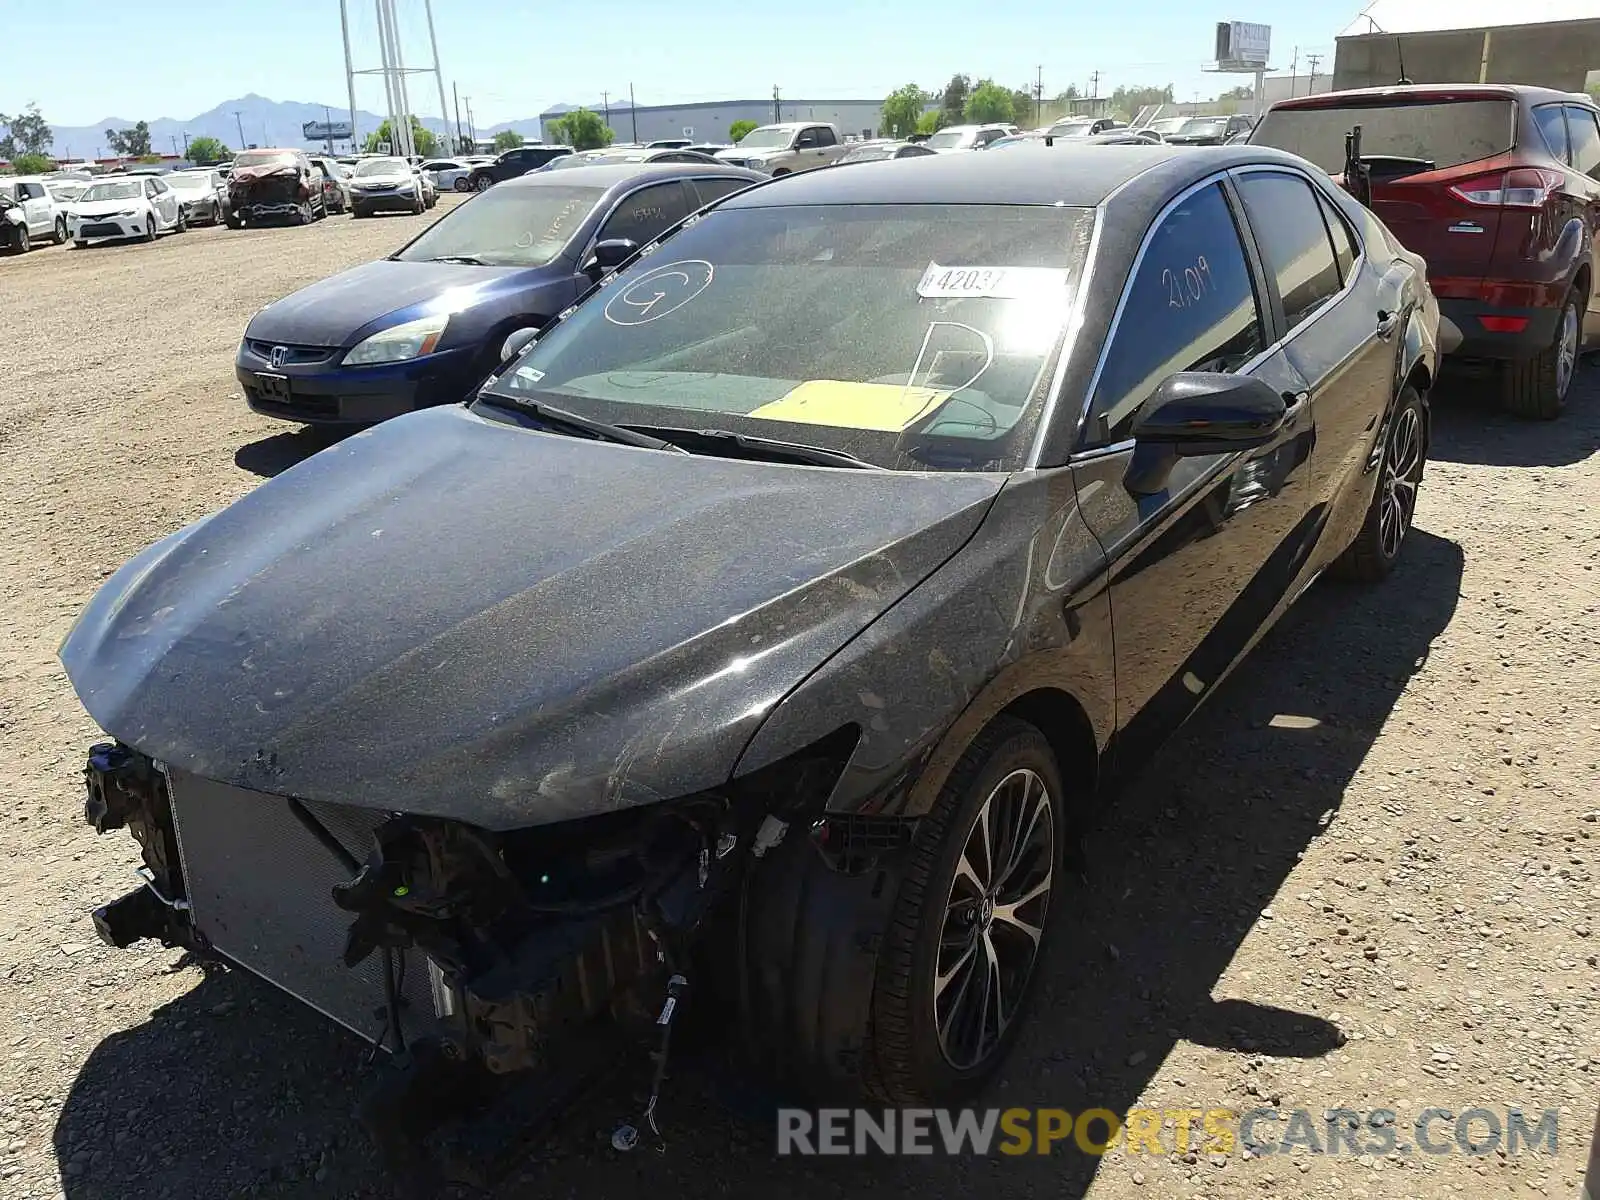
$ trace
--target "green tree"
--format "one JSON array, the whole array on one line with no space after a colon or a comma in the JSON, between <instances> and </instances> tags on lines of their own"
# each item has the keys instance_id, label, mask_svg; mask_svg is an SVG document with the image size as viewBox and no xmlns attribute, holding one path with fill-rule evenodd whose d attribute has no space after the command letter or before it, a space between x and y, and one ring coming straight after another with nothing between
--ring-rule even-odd
<instances>
[{"instance_id":1,"label":"green tree","mask_svg":"<svg viewBox=\"0 0 1600 1200\"><path fill-rule=\"evenodd\" d=\"M55 161L47 154L31 152L21 152L11 159L12 168L18 175L33 175L42 174L55 168Z\"/></svg>"},{"instance_id":2,"label":"green tree","mask_svg":"<svg viewBox=\"0 0 1600 1200\"><path fill-rule=\"evenodd\" d=\"M964 104L963 115L968 122L982 124L1012 121L1014 116L1014 104L1011 91L989 79L983 79L971 90Z\"/></svg>"},{"instance_id":3,"label":"green tree","mask_svg":"<svg viewBox=\"0 0 1600 1200\"><path fill-rule=\"evenodd\" d=\"M8 130L0 140L0 158L14 160L25 154L45 154L51 149L53 136L49 125L41 115L37 104L30 103L22 112L12 116L0 113L0 126Z\"/></svg>"},{"instance_id":4,"label":"green tree","mask_svg":"<svg viewBox=\"0 0 1600 1200\"><path fill-rule=\"evenodd\" d=\"M549 129L557 141L571 146L576 150L598 149L610 145L614 138L614 133L599 115L587 109L579 108L552 122Z\"/></svg>"},{"instance_id":5,"label":"green tree","mask_svg":"<svg viewBox=\"0 0 1600 1200\"><path fill-rule=\"evenodd\" d=\"M922 113L917 122L916 127L916 133L930 135L936 132L946 124L945 115L942 109L932 109Z\"/></svg>"},{"instance_id":6,"label":"green tree","mask_svg":"<svg viewBox=\"0 0 1600 1200\"><path fill-rule=\"evenodd\" d=\"M959 123L963 118L967 97L971 89L970 77L962 74L953 75L942 94L941 103L941 111L944 115L944 124Z\"/></svg>"},{"instance_id":7,"label":"green tree","mask_svg":"<svg viewBox=\"0 0 1600 1200\"><path fill-rule=\"evenodd\" d=\"M423 126L414 114L411 118L412 141L415 153L424 157L434 157L438 149L438 137ZM390 144L392 152L398 154L400 149L394 143L392 126L388 120L384 120L375 132L368 135L365 145L366 152L375 153L384 142Z\"/></svg>"},{"instance_id":8,"label":"green tree","mask_svg":"<svg viewBox=\"0 0 1600 1200\"><path fill-rule=\"evenodd\" d=\"M728 133L729 139L734 143L738 143L749 133L760 126L755 120L744 119L733 122L730 126Z\"/></svg>"},{"instance_id":9,"label":"green tree","mask_svg":"<svg viewBox=\"0 0 1600 1200\"><path fill-rule=\"evenodd\" d=\"M1253 88L1248 85L1240 85L1223 92L1218 96L1218 100L1248 100L1253 98Z\"/></svg>"},{"instance_id":10,"label":"green tree","mask_svg":"<svg viewBox=\"0 0 1600 1200\"><path fill-rule=\"evenodd\" d=\"M1076 100L1080 98L1080 93L1076 85L1069 85L1065 90L1057 94L1055 98L1056 102Z\"/></svg>"},{"instance_id":11,"label":"green tree","mask_svg":"<svg viewBox=\"0 0 1600 1200\"><path fill-rule=\"evenodd\" d=\"M525 141L523 135L511 130L503 130L495 135L493 141L494 148L497 153L521 147Z\"/></svg>"},{"instance_id":12,"label":"green tree","mask_svg":"<svg viewBox=\"0 0 1600 1200\"><path fill-rule=\"evenodd\" d=\"M141 158L151 153L151 137L147 121L140 120L131 128L118 131L110 129L105 130L107 143L114 153L122 157Z\"/></svg>"},{"instance_id":13,"label":"green tree","mask_svg":"<svg viewBox=\"0 0 1600 1200\"><path fill-rule=\"evenodd\" d=\"M1012 120L1021 125L1028 125L1034 123L1037 112L1035 94L1032 88L1018 88L1012 90L1013 112Z\"/></svg>"},{"instance_id":14,"label":"green tree","mask_svg":"<svg viewBox=\"0 0 1600 1200\"><path fill-rule=\"evenodd\" d=\"M234 154L229 147L219 139L208 136L201 136L190 140L187 153L189 161L199 164L207 164L231 160Z\"/></svg>"},{"instance_id":15,"label":"green tree","mask_svg":"<svg viewBox=\"0 0 1600 1200\"><path fill-rule=\"evenodd\" d=\"M914 83L909 83L893 91L885 100L882 107L883 134L890 137L902 138L916 131L927 98L920 86Z\"/></svg>"}]
</instances>

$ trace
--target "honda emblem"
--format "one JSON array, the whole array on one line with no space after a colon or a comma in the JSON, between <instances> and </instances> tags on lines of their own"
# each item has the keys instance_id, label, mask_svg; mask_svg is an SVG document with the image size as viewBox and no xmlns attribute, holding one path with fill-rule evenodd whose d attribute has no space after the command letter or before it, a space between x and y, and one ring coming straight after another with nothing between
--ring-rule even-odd
<instances>
[{"instance_id":1,"label":"honda emblem","mask_svg":"<svg viewBox=\"0 0 1600 1200\"><path fill-rule=\"evenodd\" d=\"M287 358L289 351L287 346L278 345L271 348L269 356L269 361L272 368L277 369L282 368Z\"/></svg>"}]
</instances>

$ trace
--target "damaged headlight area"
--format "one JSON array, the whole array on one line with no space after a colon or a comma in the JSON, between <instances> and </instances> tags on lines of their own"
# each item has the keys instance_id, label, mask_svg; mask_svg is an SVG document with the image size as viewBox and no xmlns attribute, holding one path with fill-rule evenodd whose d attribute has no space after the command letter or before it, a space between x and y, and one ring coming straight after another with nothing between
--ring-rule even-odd
<instances>
[{"instance_id":1,"label":"damaged headlight area","mask_svg":"<svg viewBox=\"0 0 1600 1200\"><path fill-rule=\"evenodd\" d=\"M691 988L731 995L725 979L700 978L707 962L743 970L749 881L764 856L799 822L830 872L860 869L838 856L841 827L830 834L821 807L856 742L853 727L783 764L724 790L564 822L495 832L450 819L306 801L232 787L169 768L118 742L93 746L87 769L87 819L101 832L128 827L143 848L142 886L94 914L100 937L117 947L146 936L248 969L393 1053L397 1065L364 1108L364 1120L393 1165L415 1172L417 1141L462 1108L536 1077L557 1089L577 1085L641 1047L651 1048L659 1090L674 1013Z\"/></svg>"}]
</instances>

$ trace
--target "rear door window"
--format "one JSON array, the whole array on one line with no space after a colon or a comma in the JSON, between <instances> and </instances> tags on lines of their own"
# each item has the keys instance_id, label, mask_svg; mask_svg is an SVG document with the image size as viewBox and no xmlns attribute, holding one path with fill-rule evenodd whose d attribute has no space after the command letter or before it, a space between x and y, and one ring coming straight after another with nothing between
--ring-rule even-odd
<instances>
[{"instance_id":1,"label":"rear door window","mask_svg":"<svg viewBox=\"0 0 1600 1200\"><path fill-rule=\"evenodd\" d=\"M1595 178L1600 178L1600 129L1595 112L1583 106L1571 105L1566 110L1568 131L1571 147L1571 163L1575 169Z\"/></svg>"},{"instance_id":2,"label":"rear door window","mask_svg":"<svg viewBox=\"0 0 1600 1200\"><path fill-rule=\"evenodd\" d=\"M1533 111L1534 119L1546 147L1553 157L1565 162L1569 161L1566 127L1562 106L1553 104L1536 107Z\"/></svg>"},{"instance_id":3,"label":"rear door window","mask_svg":"<svg viewBox=\"0 0 1600 1200\"><path fill-rule=\"evenodd\" d=\"M1352 232L1342 215L1338 213L1331 201L1318 191L1317 196L1332 238L1341 281L1348 283L1353 269L1354 260L1358 255Z\"/></svg>"},{"instance_id":4,"label":"rear door window","mask_svg":"<svg viewBox=\"0 0 1600 1200\"><path fill-rule=\"evenodd\" d=\"M1289 330L1308 319L1343 286L1326 224L1310 184L1299 176L1278 172L1250 172L1239 177L1239 188L1268 273L1275 278Z\"/></svg>"},{"instance_id":5,"label":"rear door window","mask_svg":"<svg viewBox=\"0 0 1600 1200\"><path fill-rule=\"evenodd\" d=\"M1516 107L1511 98L1458 101L1420 99L1411 103L1386 105L1355 105L1298 109L1274 108L1265 115L1249 141L1298 154L1330 173L1342 173L1345 155L1345 137L1354 125L1362 126L1362 153L1429 161L1438 170L1484 159L1508 151L1515 145Z\"/></svg>"},{"instance_id":6,"label":"rear door window","mask_svg":"<svg viewBox=\"0 0 1600 1200\"><path fill-rule=\"evenodd\" d=\"M736 178L701 178L688 182L698 193L699 206L703 206L750 185L748 180Z\"/></svg>"},{"instance_id":7,"label":"rear door window","mask_svg":"<svg viewBox=\"0 0 1600 1200\"><path fill-rule=\"evenodd\" d=\"M1090 443L1115 442L1129 435L1136 413L1163 380L1175 372L1187 370L1234 371L1265 348L1262 317L1233 213L1220 185L1213 182L1182 200L1163 217L1146 245L1113 330L1091 404Z\"/></svg>"}]
</instances>

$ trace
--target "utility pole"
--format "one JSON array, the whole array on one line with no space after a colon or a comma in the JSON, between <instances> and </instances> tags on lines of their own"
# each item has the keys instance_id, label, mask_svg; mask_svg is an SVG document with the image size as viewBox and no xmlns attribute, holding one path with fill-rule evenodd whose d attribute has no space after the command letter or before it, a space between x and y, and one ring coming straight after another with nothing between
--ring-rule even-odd
<instances>
[{"instance_id":1,"label":"utility pole","mask_svg":"<svg viewBox=\"0 0 1600 1200\"><path fill-rule=\"evenodd\" d=\"M1297 71L1299 55L1298 46L1295 46L1291 66L1291 86L1290 97L1292 98L1296 95L1297 89Z\"/></svg>"},{"instance_id":2,"label":"utility pole","mask_svg":"<svg viewBox=\"0 0 1600 1200\"><path fill-rule=\"evenodd\" d=\"M1034 92L1036 110L1035 117L1035 125L1042 124L1042 96L1043 92L1042 77L1042 65L1037 65L1036 70L1036 80Z\"/></svg>"},{"instance_id":3,"label":"utility pole","mask_svg":"<svg viewBox=\"0 0 1600 1200\"><path fill-rule=\"evenodd\" d=\"M1091 73L1091 87L1090 98L1093 100L1098 98L1098 83L1101 76L1101 72L1097 70Z\"/></svg>"},{"instance_id":4,"label":"utility pole","mask_svg":"<svg viewBox=\"0 0 1600 1200\"><path fill-rule=\"evenodd\" d=\"M178 143L176 135L172 135L170 139L173 147L174 155L177 156L178 152Z\"/></svg>"},{"instance_id":5,"label":"utility pole","mask_svg":"<svg viewBox=\"0 0 1600 1200\"><path fill-rule=\"evenodd\" d=\"M450 118L449 110L446 105L438 47L432 11L431 0L424 0L424 4L433 58L433 72L436 78L437 92L440 105L441 122L447 131Z\"/></svg>"},{"instance_id":6,"label":"utility pole","mask_svg":"<svg viewBox=\"0 0 1600 1200\"><path fill-rule=\"evenodd\" d=\"M329 107L325 105L325 126L327 153L331 159L334 155L334 151L332 133L331 111Z\"/></svg>"},{"instance_id":7,"label":"utility pole","mask_svg":"<svg viewBox=\"0 0 1600 1200\"><path fill-rule=\"evenodd\" d=\"M464 140L464 136L462 132L461 105L457 84L453 81L452 88L452 94L454 102L456 133L456 151L459 155L471 152L476 147L466 147Z\"/></svg>"},{"instance_id":8,"label":"utility pole","mask_svg":"<svg viewBox=\"0 0 1600 1200\"><path fill-rule=\"evenodd\" d=\"M781 111L780 90L777 84L773 86L773 94L774 114L773 119L775 124L781 122Z\"/></svg>"},{"instance_id":9,"label":"utility pole","mask_svg":"<svg viewBox=\"0 0 1600 1200\"><path fill-rule=\"evenodd\" d=\"M236 118L236 127L238 131L240 146L240 150L244 150L246 141L242 126L242 116L240 110L233 110L233 114Z\"/></svg>"},{"instance_id":10,"label":"utility pole","mask_svg":"<svg viewBox=\"0 0 1600 1200\"><path fill-rule=\"evenodd\" d=\"M609 128L609 93L606 91L602 91L602 98L605 125Z\"/></svg>"},{"instance_id":11,"label":"utility pole","mask_svg":"<svg viewBox=\"0 0 1600 1200\"><path fill-rule=\"evenodd\" d=\"M348 23L347 0L340 0L340 14L347 83L347 87L351 135L351 150L355 151L357 144L356 115L356 104L354 86L354 73Z\"/></svg>"},{"instance_id":12,"label":"utility pole","mask_svg":"<svg viewBox=\"0 0 1600 1200\"><path fill-rule=\"evenodd\" d=\"M1318 64L1324 56L1320 54L1308 53L1307 57L1309 68L1308 95L1314 94L1314 83Z\"/></svg>"},{"instance_id":13,"label":"utility pole","mask_svg":"<svg viewBox=\"0 0 1600 1200\"><path fill-rule=\"evenodd\" d=\"M475 124L470 102L470 95L464 99L464 104L466 108L469 138L476 143Z\"/></svg>"},{"instance_id":14,"label":"utility pole","mask_svg":"<svg viewBox=\"0 0 1600 1200\"><path fill-rule=\"evenodd\" d=\"M630 81L629 90L630 113L632 136L632 142L638 143L637 120L637 109L634 92L634 86Z\"/></svg>"}]
</instances>

